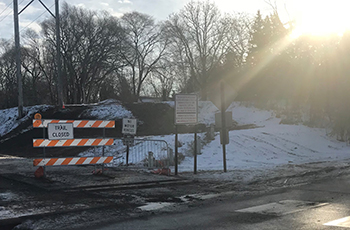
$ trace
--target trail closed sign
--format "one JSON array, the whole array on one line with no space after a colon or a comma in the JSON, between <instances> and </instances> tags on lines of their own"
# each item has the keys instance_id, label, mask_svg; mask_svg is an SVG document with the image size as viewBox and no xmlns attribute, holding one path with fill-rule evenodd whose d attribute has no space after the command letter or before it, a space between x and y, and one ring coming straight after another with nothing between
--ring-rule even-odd
<instances>
[{"instance_id":1,"label":"trail closed sign","mask_svg":"<svg viewBox=\"0 0 350 230\"><path fill-rule=\"evenodd\" d=\"M48 136L49 140L59 140L74 139L73 130L73 123L49 123L48 126Z\"/></svg>"}]
</instances>

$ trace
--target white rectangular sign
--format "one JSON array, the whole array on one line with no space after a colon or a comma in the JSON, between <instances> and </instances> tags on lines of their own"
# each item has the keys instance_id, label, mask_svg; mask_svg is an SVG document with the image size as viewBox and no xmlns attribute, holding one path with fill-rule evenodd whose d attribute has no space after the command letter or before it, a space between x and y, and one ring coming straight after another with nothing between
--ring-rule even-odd
<instances>
[{"instance_id":1,"label":"white rectangular sign","mask_svg":"<svg viewBox=\"0 0 350 230\"><path fill-rule=\"evenodd\" d=\"M197 95L193 94L177 94L179 95L175 95L175 124L196 124L198 121L198 114L197 116L198 106Z\"/></svg>"},{"instance_id":2,"label":"white rectangular sign","mask_svg":"<svg viewBox=\"0 0 350 230\"><path fill-rule=\"evenodd\" d=\"M73 128L73 123L65 123L67 124L61 123L49 123L48 126L48 139L51 140L59 140L74 139Z\"/></svg>"},{"instance_id":3,"label":"white rectangular sign","mask_svg":"<svg viewBox=\"0 0 350 230\"><path fill-rule=\"evenodd\" d=\"M122 134L127 134L136 135L137 125L137 119L131 119L123 118L122 130Z\"/></svg>"}]
</instances>

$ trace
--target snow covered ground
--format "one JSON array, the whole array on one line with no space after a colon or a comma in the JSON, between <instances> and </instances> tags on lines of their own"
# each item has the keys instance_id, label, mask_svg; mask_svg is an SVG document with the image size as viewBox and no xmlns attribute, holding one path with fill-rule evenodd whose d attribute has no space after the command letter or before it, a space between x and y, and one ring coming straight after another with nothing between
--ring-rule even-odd
<instances>
[{"instance_id":1,"label":"snow covered ground","mask_svg":"<svg viewBox=\"0 0 350 230\"><path fill-rule=\"evenodd\" d=\"M242 130L234 130L229 132L229 143L226 147L227 169L232 170L257 169L265 169L287 164L300 164L314 162L335 161L339 161L350 158L350 147L345 143L337 141L334 137L327 136L325 129L312 128L301 125L286 125L280 124L280 119L275 118L273 111L260 110L253 107L246 107L234 102L228 110L232 111L234 120L240 125L249 124L255 124L258 128ZM219 133L216 133L215 139L202 147L201 152L202 154L198 156L198 170L223 170L223 156ZM200 109L200 119L208 123L213 123L215 108L210 102L203 102L201 106L206 110ZM188 152L188 146L193 139L193 134L180 134L179 139L184 145L178 150L186 155L190 155ZM179 165L179 171L189 171L193 170L193 157L186 157L184 161ZM163 138L168 142L170 146L174 146L174 136L154 137L157 139ZM200 134L203 138L205 134Z\"/></svg>"},{"instance_id":2,"label":"snow covered ground","mask_svg":"<svg viewBox=\"0 0 350 230\"><path fill-rule=\"evenodd\" d=\"M38 105L32 106L24 107L24 112L25 116L19 120L17 119L18 115L18 107L13 108L0 110L0 137L4 136L9 133L13 130L17 128L22 122L29 119L33 119L35 113L42 112L54 107L50 105ZM95 104L91 104L91 109L88 109L78 116L83 117L84 115L88 115L92 117L96 117L96 119L105 120L113 120L125 118L132 118L132 113L124 108L117 100L106 100ZM23 132L28 131L28 129L21 131ZM78 104L73 106L79 106Z\"/></svg>"},{"instance_id":3,"label":"snow covered ground","mask_svg":"<svg viewBox=\"0 0 350 230\"><path fill-rule=\"evenodd\" d=\"M234 102L227 111L232 111L233 118L239 125L254 124L257 128L241 130L234 130L229 132L229 143L226 147L227 168L229 171L246 170L260 170L271 169L285 165L295 165L316 162L324 162L341 163L350 160L350 147L346 143L337 141L334 137L328 136L325 129L307 127L302 125L288 125L280 124L280 119L276 118L273 111L262 110L252 107L247 107L238 102ZM217 132L213 141L204 141L205 133L198 134L202 141L201 153L198 157L198 166L197 167L199 171L223 171L223 156L219 133ZM133 117L132 113L114 101L106 100L83 112L87 115L93 116L97 119L117 119ZM179 142L183 145L177 150L186 157L179 165L179 172L188 172L193 171L194 160L192 147L194 138L194 134L179 134ZM0 110L0 137L8 133L19 125L22 120L16 120L17 114L17 108ZM209 125L215 121L215 114L219 110L210 102L199 102L199 122ZM111 156L115 156L115 160L114 167L119 164L118 160L126 149L120 140L115 140L115 145L105 148L105 155ZM175 134L170 135L147 137L147 139L158 140L163 140L167 142L169 147L174 150L175 146ZM40 108L49 108L49 106L34 106L25 108L28 116L32 117L35 112ZM82 156L89 156L98 155L100 151L94 149L79 154ZM174 106L174 102L166 102L172 106ZM141 139L146 137L137 137ZM135 164L139 162L130 162Z\"/></svg>"},{"instance_id":4,"label":"snow covered ground","mask_svg":"<svg viewBox=\"0 0 350 230\"><path fill-rule=\"evenodd\" d=\"M273 177L277 181L282 180L281 185L288 185L293 186L305 182L308 178L296 179L288 176L303 175L307 172L315 172L310 177L311 179L322 178L322 172L326 169L338 168L328 174L335 177L343 170L349 173L350 159L350 146L327 135L326 129L312 128L301 125L288 125L280 124L280 119L276 118L273 111L262 110L252 107L247 107L238 102L232 104L228 110L233 112L233 118L239 125L254 124L257 128L241 130L233 130L229 132L230 143L226 146L227 173L223 173L223 156L219 133L215 133L215 139L207 142L203 141L201 153L198 157L198 175L192 175L194 160L192 150L193 134L179 134L179 141L182 145L179 150L185 157L179 166L180 175L190 178L207 180L224 181L225 186L235 188L236 182L248 183L256 181L260 182L259 186ZM120 119L133 117L132 113L114 101L106 101L93 106L84 113L97 119ZM0 138L20 125L23 120L16 120L17 114L17 108L0 110ZM13 172L13 167L32 172L32 161L28 159L11 159L6 155L0 162L2 172ZM199 122L208 125L214 122L215 114L219 110L210 102L199 102ZM0 206L0 219L41 213L47 211L39 205L37 209L20 210L16 202L17 213L10 208ZM108 166L117 166L119 157L124 153L125 147L120 140L114 140L116 145L105 147L105 156L115 156L114 163ZM168 142L169 147L174 149L175 141L175 134L170 135L146 137L137 137ZM0 200L4 201L22 199L24 196L8 192L0 193ZM37 111L50 106L34 106L25 108L28 117L32 118ZM157 202L157 207L153 202L139 209L150 210L170 204ZM101 154L100 149L94 148L79 155L84 156L92 156ZM54 221L54 225L65 226L67 219ZM202 199L219 196L217 194L200 194ZM51 203L48 210L62 209L61 203L53 207ZM41 223L45 229L49 229L49 224L44 219ZM82 217L68 214L73 218L72 222ZM241 186L237 191L233 189L225 194L232 192L240 193ZM205 133L198 134L204 141ZM77 208L69 205L65 208ZM186 194L187 198L195 195ZM168 102L172 107L174 102ZM216 186L220 191L221 186ZM174 167L170 168L174 173ZM29 226L34 225L29 222Z\"/></svg>"},{"instance_id":5,"label":"snow covered ground","mask_svg":"<svg viewBox=\"0 0 350 230\"><path fill-rule=\"evenodd\" d=\"M230 142L226 147L227 169L230 170L248 170L246 169L259 170L272 169L279 166L302 164L314 162L341 162L350 158L350 147L346 143L340 142L331 137L326 135L326 129L312 128L301 125L288 125L280 124L280 119L276 118L273 111L262 110L252 107L247 107L238 102L234 102L227 111L232 111L234 120L240 125L251 124L255 124L258 128L242 130L234 130L229 132L229 138ZM197 167L199 171L215 171L223 169L223 156L219 133L216 133L215 139L207 143L203 142L200 155L198 155L198 165ZM177 150L186 157L179 165L179 172L186 172L193 171L194 160L191 146L194 139L194 134L179 134L179 140L182 146ZM211 102L199 102L199 121L208 125L214 122L217 109ZM115 145L106 149L106 155L121 156L114 154L122 152L125 149L120 140L116 140ZM175 134L171 135L147 137L147 139L159 140L163 140L167 142L170 148L174 150L175 142ZM81 154L81 156L90 156L94 153L90 151ZM203 140L206 133L201 133L197 135Z\"/></svg>"},{"instance_id":6,"label":"snow covered ground","mask_svg":"<svg viewBox=\"0 0 350 230\"><path fill-rule=\"evenodd\" d=\"M90 109L85 110L82 114L79 115L79 117L83 117L84 115L88 115L92 117L96 117L96 119L105 120L113 120L125 118L130 118L132 117L132 113L124 108L120 103L119 101L111 99L109 99L93 105L95 105L96 106L90 108Z\"/></svg>"},{"instance_id":7,"label":"snow covered ground","mask_svg":"<svg viewBox=\"0 0 350 230\"><path fill-rule=\"evenodd\" d=\"M16 108L12 108L8 109L0 110L0 137L2 137L16 128L24 121L28 119L33 118L35 113L39 111L45 111L51 107L52 106L46 105L40 105L36 106L24 107L24 112L25 116L19 120L17 119L18 115L18 109Z\"/></svg>"}]
</instances>

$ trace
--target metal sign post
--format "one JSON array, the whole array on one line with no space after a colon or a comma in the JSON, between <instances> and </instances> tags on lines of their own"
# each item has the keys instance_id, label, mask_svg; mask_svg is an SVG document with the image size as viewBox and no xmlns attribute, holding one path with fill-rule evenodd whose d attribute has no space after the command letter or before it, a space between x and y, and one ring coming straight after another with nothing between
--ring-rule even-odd
<instances>
[{"instance_id":1,"label":"metal sign post","mask_svg":"<svg viewBox=\"0 0 350 230\"><path fill-rule=\"evenodd\" d=\"M44 164L43 169L43 177L46 178L46 167ZM43 153L44 159L46 159L46 155L45 146L43 148ZM45 136L45 128L43 128L43 139L47 138Z\"/></svg>"},{"instance_id":2,"label":"metal sign post","mask_svg":"<svg viewBox=\"0 0 350 230\"><path fill-rule=\"evenodd\" d=\"M174 159L175 163L174 161L175 165L175 175L179 174L178 173L178 134L177 125L175 125L175 161Z\"/></svg>"},{"instance_id":3,"label":"metal sign post","mask_svg":"<svg viewBox=\"0 0 350 230\"><path fill-rule=\"evenodd\" d=\"M134 138L136 134L137 128L137 119L130 119L124 118L122 124L123 144L127 146L126 153L126 166L128 166L129 156L130 146L133 146L134 144Z\"/></svg>"},{"instance_id":4,"label":"metal sign post","mask_svg":"<svg viewBox=\"0 0 350 230\"><path fill-rule=\"evenodd\" d=\"M194 174L197 174L197 146L198 148L197 143L197 127L195 124L195 128L194 141Z\"/></svg>"},{"instance_id":5,"label":"metal sign post","mask_svg":"<svg viewBox=\"0 0 350 230\"><path fill-rule=\"evenodd\" d=\"M105 146L102 146L102 155L104 158L105 154ZM103 129L103 137L104 139L106 135L105 134L105 126ZM106 165L102 164L102 174L105 170L105 167L104 166Z\"/></svg>"},{"instance_id":6,"label":"metal sign post","mask_svg":"<svg viewBox=\"0 0 350 230\"><path fill-rule=\"evenodd\" d=\"M126 166L128 166L129 158L130 145L131 146L135 145L134 144L134 136L132 135L124 135L122 139L123 144L126 145L127 149L126 147Z\"/></svg>"},{"instance_id":7,"label":"metal sign post","mask_svg":"<svg viewBox=\"0 0 350 230\"><path fill-rule=\"evenodd\" d=\"M128 143L127 147L126 160L126 166L128 166L129 158L130 146Z\"/></svg>"},{"instance_id":8,"label":"metal sign post","mask_svg":"<svg viewBox=\"0 0 350 230\"><path fill-rule=\"evenodd\" d=\"M178 173L178 133L177 126L180 125L196 125L198 122L198 98L196 94L178 94L176 95L175 96L175 124L176 128L175 139L175 175L179 174ZM195 160L194 173L196 173L197 167L196 163L197 165L196 153L194 153ZM196 138L195 139L195 145L196 143ZM196 133L195 136L196 137Z\"/></svg>"},{"instance_id":9,"label":"metal sign post","mask_svg":"<svg viewBox=\"0 0 350 230\"><path fill-rule=\"evenodd\" d=\"M225 110L226 112L225 97L224 84L222 81L220 85L221 91L221 107L222 125L222 131L221 133L223 141L222 143L223 155L223 162L224 172L227 172L226 157L226 115Z\"/></svg>"},{"instance_id":10,"label":"metal sign post","mask_svg":"<svg viewBox=\"0 0 350 230\"><path fill-rule=\"evenodd\" d=\"M226 161L226 144L228 144L228 140L229 140L228 136L227 127L227 121L231 121L226 119L226 112L225 112L230 105L234 100L238 94L236 90L229 84L223 80L222 79L219 83L214 85L213 90L209 97L212 102L221 112L221 130L220 135L223 152L223 164L224 172L227 172ZM220 94L218 93L216 92L220 92Z\"/></svg>"}]
</instances>

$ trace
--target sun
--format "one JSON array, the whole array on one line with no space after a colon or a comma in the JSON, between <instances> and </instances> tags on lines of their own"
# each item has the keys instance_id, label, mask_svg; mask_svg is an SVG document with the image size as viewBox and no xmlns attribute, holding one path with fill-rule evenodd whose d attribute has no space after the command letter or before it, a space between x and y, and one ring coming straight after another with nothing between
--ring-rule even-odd
<instances>
[{"instance_id":1,"label":"sun","mask_svg":"<svg viewBox=\"0 0 350 230\"><path fill-rule=\"evenodd\" d=\"M290 37L296 37L307 34L317 36L323 36L333 34L342 35L345 31L350 29L350 15L349 11L350 5L350 1L344 0L305 0L300 2L300 8L299 13L295 19L295 28Z\"/></svg>"}]
</instances>

